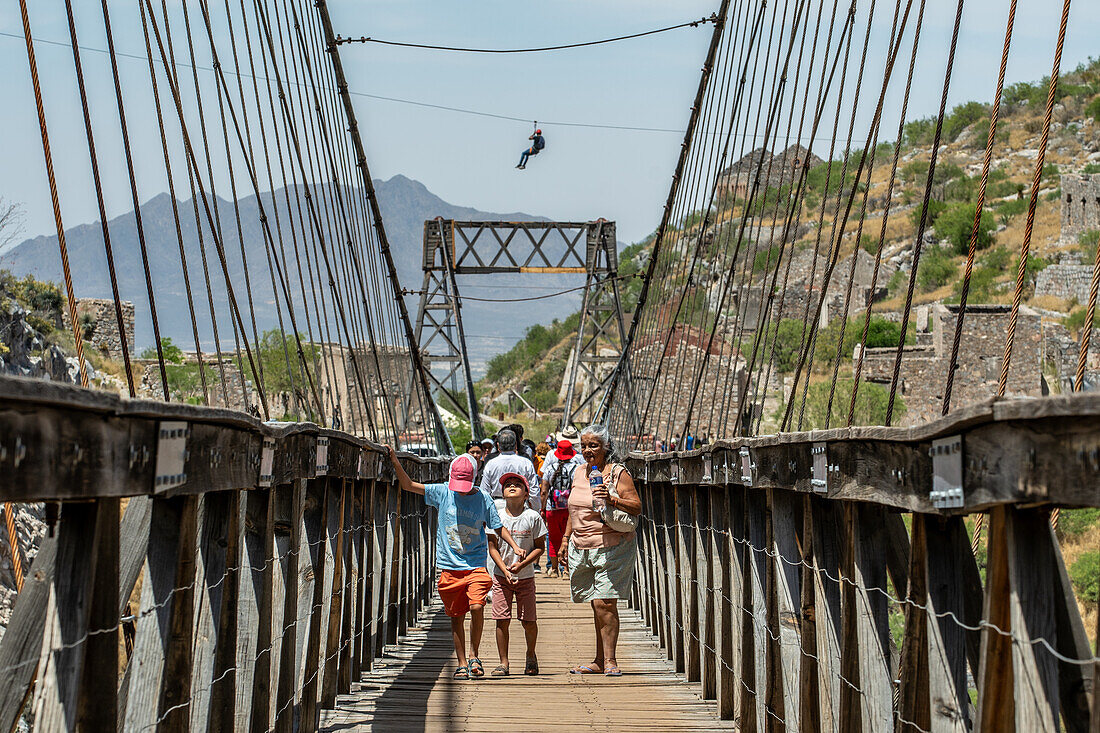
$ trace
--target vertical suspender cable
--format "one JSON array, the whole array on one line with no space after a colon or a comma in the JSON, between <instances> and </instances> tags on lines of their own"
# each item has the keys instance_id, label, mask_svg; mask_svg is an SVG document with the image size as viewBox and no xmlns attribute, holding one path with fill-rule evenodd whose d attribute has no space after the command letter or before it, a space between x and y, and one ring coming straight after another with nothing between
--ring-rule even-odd
<instances>
[{"instance_id":1,"label":"vertical suspender cable","mask_svg":"<svg viewBox=\"0 0 1100 733\"><path fill-rule=\"evenodd\" d=\"M423 360L410 323L408 312L402 297L399 279L380 212L380 208L367 163L364 149L341 61L327 5L323 0L316 0L315 4L321 19L325 35L327 48L347 118L349 131L355 151L360 174L374 219L374 226L400 317L410 355L425 397L430 394ZM437 434L437 442L449 452L454 451L437 405L432 401L429 407Z\"/></svg>"},{"instance_id":2,"label":"vertical suspender cable","mask_svg":"<svg viewBox=\"0 0 1100 733\"><path fill-rule=\"evenodd\" d=\"M20 9L29 67L31 75L40 130L44 158L51 196L51 202L53 211L71 324L77 356L81 386L87 388L89 385L77 312L75 296L69 264L65 235L49 140L47 125L42 97L26 0L20 0Z\"/></svg>"}]
</instances>

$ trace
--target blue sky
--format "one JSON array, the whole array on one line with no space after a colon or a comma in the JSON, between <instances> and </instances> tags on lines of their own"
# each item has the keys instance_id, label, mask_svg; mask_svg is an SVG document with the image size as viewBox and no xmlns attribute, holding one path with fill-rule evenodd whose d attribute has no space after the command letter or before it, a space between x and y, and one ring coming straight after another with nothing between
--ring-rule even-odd
<instances>
[{"instance_id":1,"label":"blue sky","mask_svg":"<svg viewBox=\"0 0 1100 733\"><path fill-rule=\"evenodd\" d=\"M532 55L467 55L369 45L343 46L342 51L352 91L541 121L549 147L524 173L513 169L531 124L455 113L357 96L355 100L374 177L386 178L399 173L421 181L448 202L497 211L521 210L562 219L615 218L622 239L633 242L657 225L682 136L674 132L627 132L559 126L556 121L683 129L710 31L704 27L587 49ZM718 2L634 0L562 0L552 3L434 0L330 1L338 33L416 42L501 47L564 43L640 31L709 15ZM26 237L52 232L53 226L24 51L21 36L17 3L5 2L0 13L0 99L7 101L0 109L0 197L24 204ZM67 226L96 220L69 51L40 43L37 50ZM968 0L951 102L989 99L994 86L1008 0ZM96 115L110 216L131 209L119 144L108 67L102 54L86 53L85 62ZM1036 79L1049 72L1060 3L1020 3L1008 81ZM924 42L909 117L932 115L938 104L954 2L929 0ZM156 150L156 130L149 101L144 61L121 60L134 140L145 150ZM1062 66L1071 68L1097 50L1100 3L1076 0ZM36 38L67 41L63 0L35 0L31 5ZM111 2L119 52L145 53L134 2ZM85 46L105 48L98 3L75 3ZM146 155L137 161L142 201L167 189L158 160ZM867 63L881 75L882 57L879 51ZM892 12L892 3L880 2L880 15Z\"/></svg>"}]
</instances>

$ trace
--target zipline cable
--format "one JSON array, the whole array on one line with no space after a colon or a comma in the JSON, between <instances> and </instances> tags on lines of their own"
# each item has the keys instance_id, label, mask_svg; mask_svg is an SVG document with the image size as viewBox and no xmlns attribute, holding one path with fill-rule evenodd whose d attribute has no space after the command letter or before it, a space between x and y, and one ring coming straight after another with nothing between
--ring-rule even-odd
<instances>
[{"instance_id":1,"label":"zipline cable","mask_svg":"<svg viewBox=\"0 0 1100 733\"><path fill-rule=\"evenodd\" d=\"M697 20L647 31L592 41L543 47L508 49L491 49L447 46L393 41L362 36L357 38L338 36L335 40L336 45L355 43L373 43L391 46L453 52L500 54L528 53L553 51L600 45L643 37L688 27L696 27L708 23L717 23L718 16L712 13L710 17L704 17Z\"/></svg>"}]
</instances>

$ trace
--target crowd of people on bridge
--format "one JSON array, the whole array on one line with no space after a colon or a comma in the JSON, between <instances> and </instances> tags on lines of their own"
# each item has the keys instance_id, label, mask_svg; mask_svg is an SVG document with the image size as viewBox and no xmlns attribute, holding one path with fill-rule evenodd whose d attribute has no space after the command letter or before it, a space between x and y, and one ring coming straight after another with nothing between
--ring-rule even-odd
<instances>
[{"instance_id":1,"label":"crowd of people on bridge","mask_svg":"<svg viewBox=\"0 0 1100 733\"><path fill-rule=\"evenodd\" d=\"M638 491L605 426L592 424L579 431L571 426L537 444L525 439L522 425L508 425L490 439L468 442L463 453L451 461L447 483L421 484L410 480L391 448L390 457L401 489L425 496L425 502L436 509L436 558L439 596L450 621L457 662L454 679L480 678L487 675L480 654L486 604L496 625L495 634L499 663L489 674L494 677L510 676L509 636L513 610L523 628L526 645L523 674L539 675L536 574L556 579L568 578L573 602L591 605L595 637L595 657L570 668L569 673L622 676L615 657L619 631L618 601L630 598L637 553L635 529L642 508ZM465 617L470 616L468 640ZM539 562L546 557L545 573Z\"/></svg>"}]
</instances>

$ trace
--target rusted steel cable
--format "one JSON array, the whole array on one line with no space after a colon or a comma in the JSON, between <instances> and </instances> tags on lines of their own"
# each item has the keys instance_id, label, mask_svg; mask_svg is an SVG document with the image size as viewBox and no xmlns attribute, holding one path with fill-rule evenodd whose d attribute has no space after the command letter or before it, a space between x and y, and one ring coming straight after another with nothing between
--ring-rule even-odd
<instances>
[{"instance_id":1,"label":"rusted steel cable","mask_svg":"<svg viewBox=\"0 0 1100 733\"><path fill-rule=\"evenodd\" d=\"M1096 314L1096 307L1098 295L1100 288L1100 245L1098 245L1096 251L1085 320L1080 339L1079 351L1074 383L1074 391L1077 392L1083 389L1094 319Z\"/></svg>"},{"instance_id":2,"label":"rusted steel cable","mask_svg":"<svg viewBox=\"0 0 1100 733\"><path fill-rule=\"evenodd\" d=\"M81 386L87 388L89 384L74 290L68 256L63 222L50 145L48 130L40 84L26 0L19 0L21 18L40 131L42 148L50 191L52 206L64 281L66 289L67 302L77 359Z\"/></svg>"},{"instance_id":3,"label":"rusted steel cable","mask_svg":"<svg viewBox=\"0 0 1100 733\"><path fill-rule=\"evenodd\" d=\"M80 96L83 119L100 221L112 291L114 311L119 335L128 391L131 398L136 395L125 323L123 314L113 251L95 143L75 21L72 6L72 0L64 0L74 62L77 85Z\"/></svg>"},{"instance_id":4,"label":"rusted steel cable","mask_svg":"<svg viewBox=\"0 0 1100 733\"><path fill-rule=\"evenodd\" d=\"M897 391L899 385L905 338L908 328L924 236L928 222L928 211L938 159L944 121L947 109L947 100L951 82L963 9L965 0L958 0L941 97L932 146L920 219L913 247L913 257L900 328L900 335L894 362L885 420L885 425L889 426L892 421Z\"/></svg>"},{"instance_id":5,"label":"rusted steel cable","mask_svg":"<svg viewBox=\"0 0 1100 733\"><path fill-rule=\"evenodd\" d=\"M13 573L17 592L22 590L24 583L24 574L22 566L22 559L21 550L14 518L14 504L10 502L4 502L4 513L8 536L10 554L12 562Z\"/></svg>"},{"instance_id":6,"label":"rusted steel cable","mask_svg":"<svg viewBox=\"0 0 1100 733\"><path fill-rule=\"evenodd\" d=\"M1071 0L1064 0L1055 52L1052 72L1050 78L1043 125L1038 152L1036 159L1020 257L1017 276L997 390L997 397L1005 396L1012 357L1016 327L1020 308L1033 229L1046 152L1048 145L1061 61L1069 15ZM1091 323L1087 323L1087 327L1091 328Z\"/></svg>"},{"instance_id":7,"label":"rusted steel cable","mask_svg":"<svg viewBox=\"0 0 1100 733\"><path fill-rule=\"evenodd\" d=\"M959 307L945 383L941 414L945 416L949 413L953 388L954 376L958 366L958 358L974 262L992 159L992 154L998 122L1007 64L1011 44L1017 0L1011 0L1010 4L997 84L991 111L989 129L975 208L975 214L968 249Z\"/></svg>"}]
</instances>

